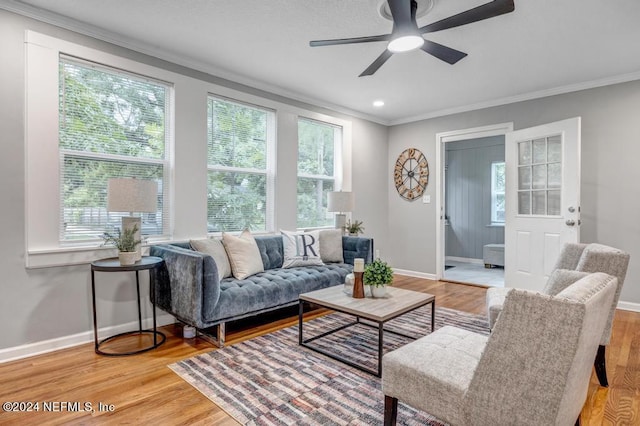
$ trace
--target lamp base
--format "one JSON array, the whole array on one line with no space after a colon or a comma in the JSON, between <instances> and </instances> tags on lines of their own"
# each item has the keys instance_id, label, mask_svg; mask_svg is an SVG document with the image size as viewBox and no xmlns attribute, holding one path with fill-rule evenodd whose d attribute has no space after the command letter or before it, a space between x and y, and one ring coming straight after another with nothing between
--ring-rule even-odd
<instances>
[{"instance_id":1,"label":"lamp base","mask_svg":"<svg viewBox=\"0 0 640 426\"><path fill-rule=\"evenodd\" d=\"M122 217L121 221L122 227L122 232L129 229L133 229L137 225L138 229L135 234L135 240L141 240L141 217L130 216L128 217ZM138 243L136 250L135 262L141 260L142 254L142 245Z\"/></svg>"},{"instance_id":2,"label":"lamp base","mask_svg":"<svg viewBox=\"0 0 640 426\"><path fill-rule=\"evenodd\" d=\"M344 229L346 225L346 214L339 213L335 215L335 228L340 229Z\"/></svg>"}]
</instances>

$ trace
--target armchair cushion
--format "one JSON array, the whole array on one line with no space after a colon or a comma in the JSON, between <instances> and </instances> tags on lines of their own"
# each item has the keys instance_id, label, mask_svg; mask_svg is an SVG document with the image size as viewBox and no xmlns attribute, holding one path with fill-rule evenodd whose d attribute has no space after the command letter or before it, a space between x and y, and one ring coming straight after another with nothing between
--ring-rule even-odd
<instances>
[{"instance_id":1,"label":"armchair cushion","mask_svg":"<svg viewBox=\"0 0 640 426\"><path fill-rule=\"evenodd\" d=\"M498 317L503 308L504 301L511 288L497 287L492 287L487 290L486 297L487 308L489 324L489 327L492 329Z\"/></svg>"},{"instance_id":2,"label":"armchair cushion","mask_svg":"<svg viewBox=\"0 0 640 426\"><path fill-rule=\"evenodd\" d=\"M466 391L469 386L487 340L486 336L449 326L445 326L424 338L419 339L404 346L399 350L388 353L383 359L383 391L385 395L398 397L412 406L419 408L428 400L430 412L447 413L442 419L452 424L465 424L461 405ZM431 386L424 386L427 382ZM411 368L405 368L409 364Z\"/></svg>"},{"instance_id":3,"label":"armchair cushion","mask_svg":"<svg viewBox=\"0 0 640 426\"><path fill-rule=\"evenodd\" d=\"M572 270L561 269L557 269L553 271L548 280L542 293L553 296L561 292L574 283L588 274L589 273Z\"/></svg>"}]
</instances>

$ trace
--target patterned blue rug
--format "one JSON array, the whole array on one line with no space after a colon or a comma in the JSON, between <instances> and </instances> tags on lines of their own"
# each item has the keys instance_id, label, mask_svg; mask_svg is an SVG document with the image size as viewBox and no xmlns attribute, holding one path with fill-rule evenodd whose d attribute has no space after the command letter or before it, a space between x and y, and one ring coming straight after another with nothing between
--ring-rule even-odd
<instances>
[{"instance_id":1,"label":"patterned blue rug","mask_svg":"<svg viewBox=\"0 0 640 426\"><path fill-rule=\"evenodd\" d=\"M294 326L169 365L171 369L215 403L241 424L252 425L381 425L383 421L384 399L379 378L351 367L298 345L298 327ZM372 368L377 367L377 329L361 326L353 326L313 342L347 358L355 360ZM488 326L485 317L444 308L436 308L436 329L448 324L488 335ZM423 307L387 323L384 329L394 329L417 337L430 332L430 307ZM333 313L305 323L305 339L351 321L353 317L337 313ZM398 425L444 425L428 414L399 403ZM384 352L398 348L411 340L385 332Z\"/></svg>"}]
</instances>

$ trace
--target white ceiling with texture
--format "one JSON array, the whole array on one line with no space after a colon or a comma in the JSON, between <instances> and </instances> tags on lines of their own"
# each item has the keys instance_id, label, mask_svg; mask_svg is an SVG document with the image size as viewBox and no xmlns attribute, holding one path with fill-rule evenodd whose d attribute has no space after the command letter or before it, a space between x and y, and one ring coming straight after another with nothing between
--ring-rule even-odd
<instances>
[{"instance_id":1,"label":"white ceiling with texture","mask_svg":"<svg viewBox=\"0 0 640 426\"><path fill-rule=\"evenodd\" d=\"M515 12L465 26L430 34L426 38L467 53L467 57L454 65L449 65L419 50L395 55L371 77L357 77L386 47L386 42L311 48L309 40L352 37L390 33L392 23L378 15L380 0L108 0L2 0L1 6L27 9L32 17L40 14L50 22L61 22L68 28L76 27L95 36L232 80L301 100L366 117L385 124L394 124L421 118L609 83L640 78L640 0L515 0ZM418 20L419 27L482 4L487 0L437 0L431 12ZM371 103L377 99L385 100L385 107L375 108Z\"/></svg>"}]
</instances>

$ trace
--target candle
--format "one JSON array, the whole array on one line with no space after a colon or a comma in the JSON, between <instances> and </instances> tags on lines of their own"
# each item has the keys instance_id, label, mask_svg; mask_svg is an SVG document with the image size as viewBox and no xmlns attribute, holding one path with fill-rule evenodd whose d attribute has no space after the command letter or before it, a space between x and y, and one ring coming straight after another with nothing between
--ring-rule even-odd
<instances>
[{"instance_id":1,"label":"candle","mask_svg":"<svg viewBox=\"0 0 640 426\"><path fill-rule=\"evenodd\" d=\"M355 258L354 261L354 266L353 271L356 272L364 272L364 259L362 258Z\"/></svg>"}]
</instances>

